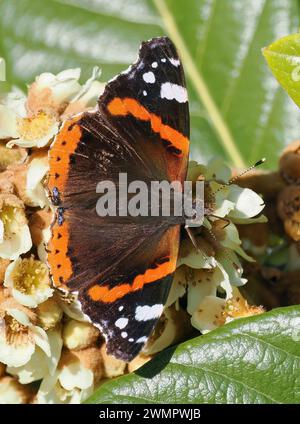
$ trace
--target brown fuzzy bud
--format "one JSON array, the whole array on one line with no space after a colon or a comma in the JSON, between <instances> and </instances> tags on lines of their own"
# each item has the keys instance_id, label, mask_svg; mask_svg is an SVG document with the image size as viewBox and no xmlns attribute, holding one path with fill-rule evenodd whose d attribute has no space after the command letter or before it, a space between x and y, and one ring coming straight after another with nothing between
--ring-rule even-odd
<instances>
[{"instance_id":1,"label":"brown fuzzy bud","mask_svg":"<svg viewBox=\"0 0 300 424\"><path fill-rule=\"evenodd\" d=\"M104 376L103 364L103 360L102 353L99 347L90 347L88 348L74 351L74 350L69 351L64 349L60 362L60 367L74 360L79 360L85 368L89 369L93 372L94 376L94 383L97 384Z\"/></svg>"},{"instance_id":2,"label":"brown fuzzy bud","mask_svg":"<svg viewBox=\"0 0 300 424\"><path fill-rule=\"evenodd\" d=\"M106 344L102 344L101 351L103 359L104 373L104 377L109 378L111 378L119 376L124 374L126 366L126 362L125 362L107 354L106 349Z\"/></svg>"},{"instance_id":3,"label":"brown fuzzy bud","mask_svg":"<svg viewBox=\"0 0 300 424\"><path fill-rule=\"evenodd\" d=\"M9 165L21 163L25 160L27 156L27 152L26 149L20 148L19 147L7 148L5 144L2 141L0 144L0 171L4 171Z\"/></svg>"},{"instance_id":4,"label":"brown fuzzy bud","mask_svg":"<svg viewBox=\"0 0 300 424\"><path fill-rule=\"evenodd\" d=\"M50 209L44 208L46 209L39 210L32 214L29 219L29 226L33 244L37 247L44 239L43 234L43 230L44 230L49 227L52 221L53 217L53 213Z\"/></svg>"},{"instance_id":5,"label":"brown fuzzy bud","mask_svg":"<svg viewBox=\"0 0 300 424\"><path fill-rule=\"evenodd\" d=\"M239 233L240 238L244 240L248 250L254 255L258 255L264 252L267 246L270 234L269 227L268 223L255 223L253 224L245 225L241 225L238 227Z\"/></svg>"},{"instance_id":6,"label":"brown fuzzy bud","mask_svg":"<svg viewBox=\"0 0 300 424\"><path fill-rule=\"evenodd\" d=\"M0 285L3 284L6 270L9 264L10 264L10 260L6 259L4 259L0 258Z\"/></svg>"},{"instance_id":7,"label":"brown fuzzy bud","mask_svg":"<svg viewBox=\"0 0 300 424\"><path fill-rule=\"evenodd\" d=\"M279 163L280 171L282 176L288 184L300 184L300 139L292 143L286 147L281 156Z\"/></svg>"},{"instance_id":8,"label":"brown fuzzy bud","mask_svg":"<svg viewBox=\"0 0 300 424\"><path fill-rule=\"evenodd\" d=\"M286 187L280 194L278 198L277 209L279 215L283 222L286 233L295 241L300 241L300 187L295 185L291 185Z\"/></svg>"},{"instance_id":9,"label":"brown fuzzy bud","mask_svg":"<svg viewBox=\"0 0 300 424\"><path fill-rule=\"evenodd\" d=\"M237 178L236 183L241 187L245 188L249 188L253 190L258 193L265 195L263 196L273 197L277 195L285 186L285 182L281 175L278 171L272 172L258 169L254 169ZM237 177L241 171L239 170L233 170L233 177Z\"/></svg>"},{"instance_id":10,"label":"brown fuzzy bud","mask_svg":"<svg viewBox=\"0 0 300 424\"><path fill-rule=\"evenodd\" d=\"M9 166L8 169L11 172L13 172L13 182L15 190L16 195L26 204L27 199L26 192L26 180L28 168L28 161L25 162L27 163L21 163L23 164Z\"/></svg>"},{"instance_id":11,"label":"brown fuzzy bud","mask_svg":"<svg viewBox=\"0 0 300 424\"><path fill-rule=\"evenodd\" d=\"M0 193L4 193L13 194L14 192L14 182L13 184L14 175L12 171L7 170L7 171L1 173L0 176Z\"/></svg>"}]
</instances>

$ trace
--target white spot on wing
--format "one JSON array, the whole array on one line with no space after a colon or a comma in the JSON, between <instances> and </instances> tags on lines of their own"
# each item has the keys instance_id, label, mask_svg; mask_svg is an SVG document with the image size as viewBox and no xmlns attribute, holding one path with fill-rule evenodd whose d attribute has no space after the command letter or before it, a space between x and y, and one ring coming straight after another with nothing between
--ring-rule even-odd
<instances>
[{"instance_id":1,"label":"white spot on wing","mask_svg":"<svg viewBox=\"0 0 300 424\"><path fill-rule=\"evenodd\" d=\"M145 89L143 92L144 97L145 96L147 95L147 91Z\"/></svg>"},{"instance_id":2,"label":"white spot on wing","mask_svg":"<svg viewBox=\"0 0 300 424\"><path fill-rule=\"evenodd\" d=\"M158 67L158 63L156 62L157 61L153 62L151 66L153 67L151 68L157 68Z\"/></svg>"},{"instance_id":3,"label":"white spot on wing","mask_svg":"<svg viewBox=\"0 0 300 424\"><path fill-rule=\"evenodd\" d=\"M186 88L183 87L176 84L171 84L173 83L166 82L161 85L161 89L160 94L161 98L165 98L169 100L175 100L180 103L184 103L188 100Z\"/></svg>"},{"instance_id":4,"label":"white spot on wing","mask_svg":"<svg viewBox=\"0 0 300 424\"><path fill-rule=\"evenodd\" d=\"M146 83L151 83L151 84L155 82L155 77L154 73L150 71L151 72L147 72L143 74L143 78Z\"/></svg>"},{"instance_id":5,"label":"white spot on wing","mask_svg":"<svg viewBox=\"0 0 300 424\"><path fill-rule=\"evenodd\" d=\"M162 58L161 61L162 62L166 63L164 62L166 62L166 58Z\"/></svg>"},{"instance_id":6,"label":"white spot on wing","mask_svg":"<svg viewBox=\"0 0 300 424\"><path fill-rule=\"evenodd\" d=\"M145 336L144 336L140 337L140 338L136 340L136 343L145 343L147 341L147 337Z\"/></svg>"},{"instance_id":7,"label":"white spot on wing","mask_svg":"<svg viewBox=\"0 0 300 424\"><path fill-rule=\"evenodd\" d=\"M133 338L129 338L128 340L129 342L133 342L135 340Z\"/></svg>"},{"instance_id":8,"label":"white spot on wing","mask_svg":"<svg viewBox=\"0 0 300 424\"><path fill-rule=\"evenodd\" d=\"M127 338L128 334L127 332L122 332L121 335L122 338Z\"/></svg>"},{"instance_id":9,"label":"white spot on wing","mask_svg":"<svg viewBox=\"0 0 300 424\"><path fill-rule=\"evenodd\" d=\"M163 305L161 304L154 304L156 305L148 306L149 305L141 306L137 306L135 313L135 319L138 321L145 321L152 320L156 318L159 318L163 310Z\"/></svg>"},{"instance_id":10,"label":"white spot on wing","mask_svg":"<svg viewBox=\"0 0 300 424\"><path fill-rule=\"evenodd\" d=\"M120 311L122 311L124 308L124 306L121 306L117 309Z\"/></svg>"},{"instance_id":11,"label":"white spot on wing","mask_svg":"<svg viewBox=\"0 0 300 424\"><path fill-rule=\"evenodd\" d=\"M169 58L170 63L174 66L177 67L180 65L180 61L177 59L173 58Z\"/></svg>"},{"instance_id":12,"label":"white spot on wing","mask_svg":"<svg viewBox=\"0 0 300 424\"><path fill-rule=\"evenodd\" d=\"M115 322L115 326L121 329L123 329L127 326L128 322L128 319L126 318L120 318Z\"/></svg>"}]
</instances>

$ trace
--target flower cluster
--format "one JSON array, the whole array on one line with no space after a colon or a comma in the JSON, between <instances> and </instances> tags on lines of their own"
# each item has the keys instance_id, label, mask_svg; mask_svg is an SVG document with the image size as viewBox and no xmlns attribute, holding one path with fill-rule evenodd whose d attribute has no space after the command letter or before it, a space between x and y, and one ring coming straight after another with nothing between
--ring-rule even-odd
<instances>
[{"instance_id":1,"label":"flower cluster","mask_svg":"<svg viewBox=\"0 0 300 424\"><path fill-rule=\"evenodd\" d=\"M238 228L247 224L263 224L265 220L261 213L264 206L261 198L252 190L228 183L232 172L220 159L214 159L205 166L190 162L188 180L205 179L206 215L204 225L194 233L197 249L187 235L182 241L178 265L171 291L163 314L142 353L129 364L107 355L104 340L98 329L86 321L75 300L64 296L53 288L46 261L46 245L51 235L50 227L53 216L53 208L45 193L44 183L48 170L48 148L58 131L63 120L78 113L95 107L99 95L103 92L104 84L98 81L99 71L95 68L91 77L85 84L80 85L80 69L68 69L56 75L48 73L41 74L28 88L27 95L16 89L0 97L0 403L80 403L92 393L94 388L108 379L136 370L158 352L171 345L187 338L198 330L203 334L237 317L261 313L263 309L249 306L238 290L247 281L243 274L243 261L253 262L252 258L243 250ZM290 216L289 206L282 210Z\"/></svg>"},{"instance_id":2,"label":"flower cluster","mask_svg":"<svg viewBox=\"0 0 300 424\"><path fill-rule=\"evenodd\" d=\"M250 187L262 195L267 205L264 212L268 218L267 222L258 224L254 226L245 226L239 230L243 240L244 247L257 261L254 267L246 269L249 282L245 287L244 293L254 302L263 304L268 310L275 307L291 305L300 303L300 291L299 287L300 273L300 141L294 141L283 150L279 162L279 167L277 171L269 172L256 170L240 179L240 185Z\"/></svg>"}]
</instances>

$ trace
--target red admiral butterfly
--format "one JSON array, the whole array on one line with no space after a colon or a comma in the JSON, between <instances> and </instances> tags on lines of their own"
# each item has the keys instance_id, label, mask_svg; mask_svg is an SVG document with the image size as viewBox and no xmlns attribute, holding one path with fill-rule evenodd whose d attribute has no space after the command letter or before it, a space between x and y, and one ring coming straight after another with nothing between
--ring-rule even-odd
<instances>
[{"instance_id":1,"label":"red admiral butterfly","mask_svg":"<svg viewBox=\"0 0 300 424\"><path fill-rule=\"evenodd\" d=\"M189 112L184 72L173 43L165 36L142 43L137 62L108 83L104 92L99 99L97 110L83 113L64 123L50 150L50 169L48 187L53 203L58 206L49 244L48 260L54 285L71 293L77 293L83 311L95 325L99 327L106 338L108 353L125 361L130 361L140 352L162 313L170 288L177 260L182 217L98 217L95 209L98 198L96 187L102 180L110 180L118 184L119 173L127 173L129 180L152 181L185 181L189 150Z\"/></svg>"}]
</instances>

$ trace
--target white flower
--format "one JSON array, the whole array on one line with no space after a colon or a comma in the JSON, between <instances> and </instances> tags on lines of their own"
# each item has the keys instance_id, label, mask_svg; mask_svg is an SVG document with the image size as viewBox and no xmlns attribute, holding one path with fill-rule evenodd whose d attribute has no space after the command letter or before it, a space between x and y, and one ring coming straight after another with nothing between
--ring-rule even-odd
<instances>
[{"instance_id":1,"label":"white flower","mask_svg":"<svg viewBox=\"0 0 300 424\"><path fill-rule=\"evenodd\" d=\"M79 360L71 358L62 363L52 377L51 375L44 377L37 395L37 402L40 404L59 404L64 403L79 404L92 394L94 385L94 379L93 372L89 369L85 368Z\"/></svg>"},{"instance_id":2,"label":"white flower","mask_svg":"<svg viewBox=\"0 0 300 424\"><path fill-rule=\"evenodd\" d=\"M31 357L29 361L25 364L21 366L17 367L7 367L7 373L17 377L20 383L25 384L40 380L49 375L54 375L60 358L62 346L62 340L60 330L55 330L55 329L48 332L47 333L50 349L50 355L47 356L45 352L41 348L37 347Z\"/></svg>"},{"instance_id":3,"label":"white flower","mask_svg":"<svg viewBox=\"0 0 300 424\"><path fill-rule=\"evenodd\" d=\"M51 353L48 337L45 331L31 322L28 316L24 311L17 309L4 307L1 304L0 318L0 361L5 364L12 367L19 367L29 362L37 347L39 347L44 351L46 355L50 357Z\"/></svg>"},{"instance_id":4,"label":"white flower","mask_svg":"<svg viewBox=\"0 0 300 424\"><path fill-rule=\"evenodd\" d=\"M17 119L17 132L15 137L7 143L7 147L11 147L15 145L26 148L30 148L35 147L40 148L44 147L50 143L50 142L57 133L59 128L59 123L56 119L54 115L48 114L43 111L39 111L36 115Z\"/></svg>"},{"instance_id":5,"label":"white flower","mask_svg":"<svg viewBox=\"0 0 300 424\"><path fill-rule=\"evenodd\" d=\"M42 182L46 175L49 169L48 157L45 155L43 156L32 159L28 167L26 181L26 196L30 202L30 206L43 208L47 205L50 205L44 188Z\"/></svg>"},{"instance_id":6,"label":"white flower","mask_svg":"<svg viewBox=\"0 0 300 424\"><path fill-rule=\"evenodd\" d=\"M50 283L49 272L47 266L43 262L36 260L32 256L29 258L23 258L25 259L18 258L7 267L5 275L4 285L12 290L13 297L22 305L29 307L34 308L52 296L53 290Z\"/></svg>"},{"instance_id":7,"label":"white flower","mask_svg":"<svg viewBox=\"0 0 300 424\"><path fill-rule=\"evenodd\" d=\"M14 260L20 255L30 250L32 246L32 241L24 210L23 202L15 196L10 194L0 194L0 257L4 259L9 259Z\"/></svg>"},{"instance_id":8,"label":"white flower","mask_svg":"<svg viewBox=\"0 0 300 424\"><path fill-rule=\"evenodd\" d=\"M69 101L80 91L81 87L79 81L81 71L79 67L74 69L67 69L55 75L51 73L43 73L36 78L34 83L29 87L28 94L27 108L31 114L35 114L41 110L48 112L60 113L66 106Z\"/></svg>"},{"instance_id":9,"label":"white flower","mask_svg":"<svg viewBox=\"0 0 300 424\"><path fill-rule=\"evenodd\" d=\"M12 138L7 144L7 148L16 145L27 148L35 147L40 148L48 145L59 130L59 115L65 108L72 97L79 92L81 87L78 81L80 76L80 68L64 70L56 75L49 73L44 73L38 76L33 84L29 87L27 100L24 95L14 98L14 105L12 102L12 93L5 98L0 109L0 122L5 122L6 124L0 133L0 138ZM18 100L18 110L15 105Z\"/></svg>"}]
</instances>

